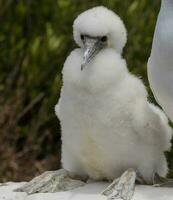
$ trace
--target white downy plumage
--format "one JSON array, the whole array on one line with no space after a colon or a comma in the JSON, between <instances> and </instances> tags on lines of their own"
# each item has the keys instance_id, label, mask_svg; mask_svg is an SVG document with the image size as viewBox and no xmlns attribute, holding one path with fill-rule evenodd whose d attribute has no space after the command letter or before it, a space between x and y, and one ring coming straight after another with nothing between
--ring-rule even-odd
<instances>
[{"instance_id":1,"label":"white downy plumage","mask_svg":"<svg viewBox=\"0 0 173 200\"><path fill-rule=\"evenodd\" d=\"M153 174L157 173L161 176L166 176L168 170L166 160L163 152L169 149L172 132L168 125L168 121L162 110L147 102L147 92L141 80L130 73L127 68L125 60L122 58L121 53L126 42L126 30L122 21L116 14L104 7L96 7L85 12L78 16L74 23L74 38L80 48L74 50L68 57L64 65L63 72L63 85L59 102L55 109L61 123L62 133L62 162L63 168L83 177L88 177L95 180L101 180L105 179L112 180L120 176L123 172L129 168L137 169L141 174L147 183L152 183ZM98 38L107 37L107 44L100 51L96 53L83 69L81 70L85 48L84 41L84 36L91 38Z\"/></svg>"},{"instance_id":2,"label":"white downy plumage","mask_svg":"<svg viewBox=\"0 0 173 200\"><path fill-rule=\"evenodd\" d=\"M150 85L155 96L158 102L162 107L170 119L171 120L173 121L173 0L162 0L161 9L158 18L154 36L152 49L151 51L151 55L148 64L148 75L150 83Z\"/></svg>"},{"instance_id":3,"label":"white downy plumage","mask_svg":"<svg viewBox=\"0 0 173 200\"><path fill-rule=\"evenodd\" d=\"M128 72L125 60L121 56L122 51L127 39L125 26L121 20L116 14L104 7L96 7L83 13L75 20L73 28L75 41L80 47L72 52L65 62L63 70L63 85L59 102L55 108L56 113L60 119L62 131L62 165L64 169L51 172L46 172L32 180L16 190L32 194L38 192L54 192L71 190L77 187L86 185L82 180L89 178L93 180L114 180L112 184L101 193L110 199L121 198L125 200L130 200L133 195L136 179L141 183L146 184L159 183L155 180L161 176L166 176L168 170L164 152L170 148L170 143L172 131L168 124L168 120L162 111L147 101L147 92L141 80ZM154 174L158 176L153 179Z\"/></svg>"}]
</instances>

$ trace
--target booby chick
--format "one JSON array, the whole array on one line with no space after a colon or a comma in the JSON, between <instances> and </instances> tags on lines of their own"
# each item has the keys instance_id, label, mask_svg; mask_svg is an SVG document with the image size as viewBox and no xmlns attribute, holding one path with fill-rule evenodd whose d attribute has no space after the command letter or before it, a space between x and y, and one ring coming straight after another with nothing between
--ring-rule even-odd
<instances>
[{"instance_id":1,"label":"booby chick","mask_svg":"<svg viewBox=\"0 0 173 200\"><path fill-rule=\"evenodd\" d=\"M72 189L83 184L80 180L74 180L77 175L81 180L90 179L95 181L108 180L114 182L102 193L113 199L119 197L126 199L131 199L133 193L136 176L140 182L148 184L153 184L153 174L165 177L168 171L167 163L163 152L169 149L172 132L168 124L168 120L162 111L147 101L147 93L144 85L140 79L130 73L127 68L126 63L121 54L126 43L127 37L126 29L121 19L114 13L110 10L104 7L96 7L86 11L77 17L74 23L73 28L74 40L80 47L71 52L65 62L63 70L63 85L61 91L61 96L59 102L55 108L56 113L60 120L62 132L62 165L64 170L46 173L26 184L21 190L29 193L40 192L55 192L55 191Z\"/></svg>"}]
</instances>

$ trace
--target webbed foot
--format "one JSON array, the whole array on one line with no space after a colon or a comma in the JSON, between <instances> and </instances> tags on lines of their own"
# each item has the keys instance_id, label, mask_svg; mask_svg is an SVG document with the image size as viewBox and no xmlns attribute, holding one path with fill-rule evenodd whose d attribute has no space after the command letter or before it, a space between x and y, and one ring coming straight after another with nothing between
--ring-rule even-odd
<instances>
[{"instance_id":1,"label":"webbed foot","mask_svg":"<svg viewBox=\"0 0 173 200\"><path fill-rule=\"evenodd\" d=\"M169 179L164 177L159 176L156 172L156 174L154 174L153 181L153 186L158 187L173 187L173 179Z\"/></svg>"},{"instance_id":2,"label":"webbed foot","mask_svg":"<svg viewBox=\"0 0 173 200\"><path fill-rule=\"evenodd\" d=\"M106 190L101 193L109 198L107 199L109 200L113 200L119 198L123 199L124 200L131 200L133 196L135 188L136 172L136 171L132 169L129 169L123 173L121 177L113 181L113 182Z\"/></svg>"},{"instance_id":3,"label":"webbed foot","mask_svg":"<svg viewBox=\"0 0 173 200\"><path fill-rule=\"evenodd\" d=\"M48 192L52 193L61 191L65 191L72 190L79 187L84 186L85 184L84 182L80 180L76 180L72 178L70 173L63 169L55 171L48 171L33 179L20 188L18 188L15 190L13 191L20 192L26 192L27 194L40 193L44 193Z\"/></svg>"}]
</instances>

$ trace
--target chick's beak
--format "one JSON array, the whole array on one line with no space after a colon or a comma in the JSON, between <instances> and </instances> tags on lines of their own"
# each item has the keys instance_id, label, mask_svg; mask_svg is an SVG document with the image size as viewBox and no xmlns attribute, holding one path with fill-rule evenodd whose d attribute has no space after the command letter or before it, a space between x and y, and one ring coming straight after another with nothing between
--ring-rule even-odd
<instances>
[{"instance_id":1,"label":"chick's beak","mask_svg":"<svg viewBox=\"0 0 173 200\"><path fill-rule=\"evenodd\" d=\"M81 65L81 70L83 70L86 65L94 58L103 47L101 42L99 38L94 38L85 36L84 41L84 47L85 49L83 59L83 63Z\"/></svg>"}]
</instances>

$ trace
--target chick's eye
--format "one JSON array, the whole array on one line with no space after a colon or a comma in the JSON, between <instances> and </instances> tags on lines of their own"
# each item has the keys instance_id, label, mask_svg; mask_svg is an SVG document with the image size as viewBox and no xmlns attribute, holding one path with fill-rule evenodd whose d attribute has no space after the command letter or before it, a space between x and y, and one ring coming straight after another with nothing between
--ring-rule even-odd
<instances>
[{"instance_id":1,"label":"chick's eye","mask_svg":"<svg viewBox=\"0 0 173 200\"><path fill-rule=\"evenodd\" d=\"M82 35L80 36L82 41L84 40L84 35Z\"/></svg>"},{"instance_id":2,"label":"chick's eye","mask_svg":"<svg viewBox=\"0 0 173 200\"><path fill-rule=\"evenodd\" d=\"M103 36L102 38L101 36L101 41L104 42L108 41L107 40L107 36Z\"/></svg>"}]
</instances>

